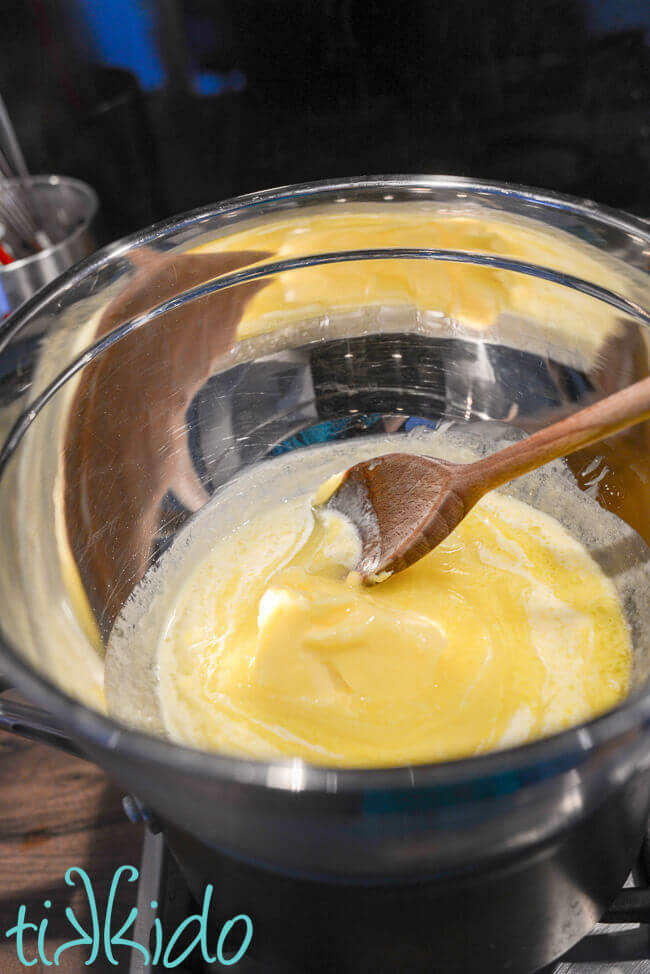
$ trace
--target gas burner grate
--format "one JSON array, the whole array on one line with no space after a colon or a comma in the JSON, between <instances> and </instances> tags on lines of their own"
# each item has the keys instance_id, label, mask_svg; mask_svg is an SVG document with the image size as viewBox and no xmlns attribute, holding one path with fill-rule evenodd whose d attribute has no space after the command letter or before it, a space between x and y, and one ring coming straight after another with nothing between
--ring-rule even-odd
<instances>
[{"instance_id":1,"label":"gas burner grate","mask_svg":"<svg viewBox=\"0 0 650 974\"><path fill-rule=\"evenodd\" d=\"M635 868L617 897L599 924L563 958L538 974L650 974L650 827ZM197 906L174 858L168 851L162 834L156 835L146 831L138 891L138 916L134 933L137 943L147 943L156 912L166 932L177 929L184 919L197 911ZM284 965L271 966L267 961L261 962L246 954L233 968L239 974L288 974ZM193 951L185 964L175 968L177 974L213 974L224 969L220 964L205 965L198 951ZM163 974L164 967L144 964L144 956L135 950L128 974ZM158 904L154 910L151 906L152 902Z\"/></svg>"}]
</instances>

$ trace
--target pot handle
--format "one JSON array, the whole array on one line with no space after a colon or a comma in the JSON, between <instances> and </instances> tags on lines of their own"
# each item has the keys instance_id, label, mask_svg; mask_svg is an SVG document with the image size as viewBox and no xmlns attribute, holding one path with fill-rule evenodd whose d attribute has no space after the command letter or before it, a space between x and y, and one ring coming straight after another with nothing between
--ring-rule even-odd
<instances>
[{"instance_id":1,"label":"pot handle","mask_svg":"<svg viewBox=\"0 0 650 974\"><path fill-rule=\"evenodd\" d=\"M87 759L83 753L46 711L36 707L16 701L2 699L1 694L12 687L4 678L0 677L0 729L39 743L47 744L80 758Z\"/></svg>"}]
</instances>

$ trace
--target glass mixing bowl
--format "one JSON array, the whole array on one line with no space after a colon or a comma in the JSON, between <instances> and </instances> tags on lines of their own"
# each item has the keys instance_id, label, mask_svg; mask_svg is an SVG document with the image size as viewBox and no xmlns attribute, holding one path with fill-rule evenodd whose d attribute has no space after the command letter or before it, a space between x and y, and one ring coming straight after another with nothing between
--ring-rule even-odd
<instances>
[{"instance_id":1,"label":"glass mixing bowl","mask_svg":"<svg viewBox=\"0 0 650 974\"><path fill-rule=\"evenodd\" d=\"M414 429L452 423L484 439L523 435L649 374L650 230L640 219L548 193L440 176L360 179L285 188L252 195L180 217L123 240L80 264L28 303L0 332L0 401L5 435L0 457L0 667L51 716L4 706L4 722L27 732L66 734L160 814L205 840L281 867L375 875L436 869L445 863L538 841L581 817L622 780L644 768L650 699L644 690L649 647L636 639L635 691L621 707L585 725L521 748L442 765L369 771L321 770L298 761L256 762L197 752L114 721L103 714L103 653L112 625L134 588L187 522L222 486L247 467L317 444L387 431L408 437ZM647 423L569 458L578 485L650 543L650 435ZM364 795L377 789L410 796L397 817L355 843L338 833L336 847L306 823L315 808L321 826L337 794L358 811ZM602 555L612 572L628 570L644 559L645 545L632 541ZM452 841L423 845L443 807L462 807ZM410 800L425 788L427 815L405 825ZM255 791L255 808L243 809L248 787Z\"/></svg>"}]
</instances>

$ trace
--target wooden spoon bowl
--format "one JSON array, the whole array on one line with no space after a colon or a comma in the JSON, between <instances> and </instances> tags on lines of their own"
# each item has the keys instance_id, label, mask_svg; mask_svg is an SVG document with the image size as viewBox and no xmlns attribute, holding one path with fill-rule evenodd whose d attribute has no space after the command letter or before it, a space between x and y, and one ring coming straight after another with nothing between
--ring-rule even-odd
<instances>
[{"instance_id":1,"label":"wooden spoon bowl","mask_svg":"<svg viewBox=\"0 0 650 974\"><path fill-rule=\"evenodd\" d=\"M650 417L650 381L648 377L490 456L470 464L453 464L439 459L402 453L393 453L359 463L347 470L340 484L326 503L331 508L348 517L355 525L361 538L362 552L357 568L367 585L381 581L385 574L398 572L420 559L445 539L484 494L551 461L572 453Z\"/></svg>"}]
</instances>

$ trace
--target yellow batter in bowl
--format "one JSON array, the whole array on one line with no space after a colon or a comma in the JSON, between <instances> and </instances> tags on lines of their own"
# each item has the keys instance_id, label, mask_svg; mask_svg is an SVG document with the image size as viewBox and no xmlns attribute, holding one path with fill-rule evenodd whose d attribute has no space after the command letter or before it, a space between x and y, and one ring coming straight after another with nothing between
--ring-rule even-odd
<instances>
[{"instance_id":1,"label":"yellow batter in bowl","mask_svg":"<svg viewBox=\"0 0 650 974\"><path fill-rule=\"evenodd\" d=\"M628 690L632 657L629 632L615 587L584 547L556 519L511 496L494 493L485 497L445 542L417 564L371 588L364 588L350 571L356 561L358 541L352 527L336 516L315 522L308 494L264 507L219 539L174 592L157 652L158 699L165 729L173 738L199 747L262 758L289 754L328 766L386 766L459 758L528 741L581 722L617 704Z\"/></svg>"}]
</instances>

